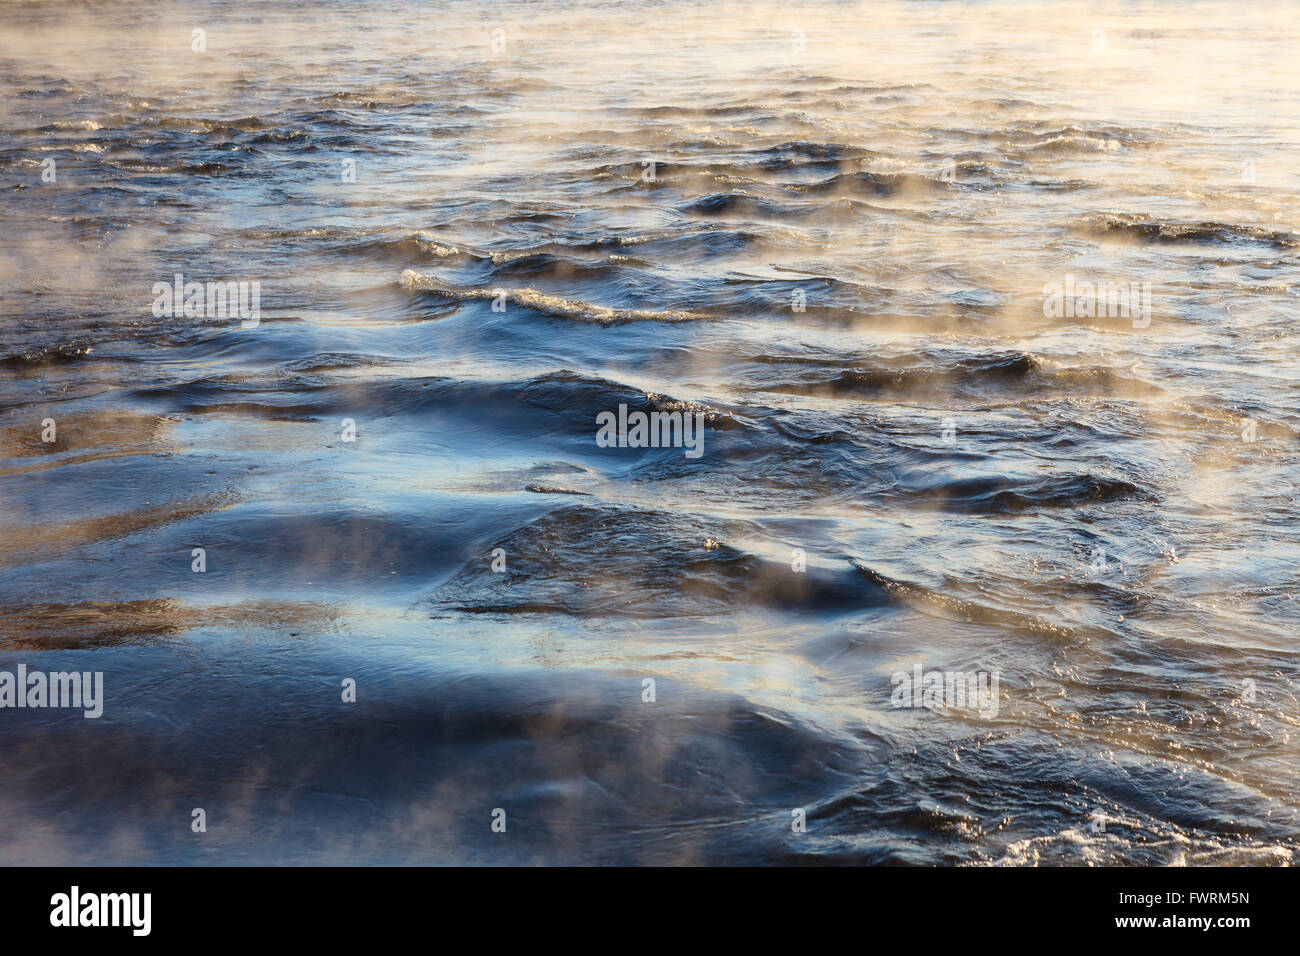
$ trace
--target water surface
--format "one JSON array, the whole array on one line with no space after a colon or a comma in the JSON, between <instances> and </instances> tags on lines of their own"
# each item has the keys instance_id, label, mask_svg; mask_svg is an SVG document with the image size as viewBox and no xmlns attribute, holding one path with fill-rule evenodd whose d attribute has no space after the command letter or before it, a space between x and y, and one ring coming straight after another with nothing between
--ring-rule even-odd
<instances>
[{"instance_id":1,"label":"water surface","mask_svg":"<svg viewBox=\"0 0 1300 956\"><path fill-rule=\"evenodd\" d=\"M105 713L0 709L0 858L9 863L574 863L1289 864L1300 843L1296 502L1300 19L1293 4L356 2L11 3L0 12L0 667L104 671ZM1000 675L997 713L891 707L892 675L916 666ZM186 280L260 282L260 323L154 314L153 284ZM704 449L597 447L596 416L619 408L704 415ZM1045 286L1150 283L1150 318L1046 315Z\"/></svg>"}]
</instances>

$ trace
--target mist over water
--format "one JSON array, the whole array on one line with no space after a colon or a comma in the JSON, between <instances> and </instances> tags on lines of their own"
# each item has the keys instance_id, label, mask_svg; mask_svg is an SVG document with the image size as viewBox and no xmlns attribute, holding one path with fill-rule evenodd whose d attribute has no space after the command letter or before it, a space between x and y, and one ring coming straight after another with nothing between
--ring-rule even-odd
<instances>
[{"instance_id":1,"label":"mist over water","mask_svg":"<svg viewBox=\"0 0 1300 956\"><path fill-rule=\"evenodd\" d=\"M174 3L5 3L0 11L0 670L103 671L105 712L0 708L0 858L11 863L571 863L1290 864L1300 842L1297 316L1300 312L1300 17L1294 4L356 2ZM998 674L995 709L893 707L894 676L915 669ZM703 416L703 448L598 446L597 418L626 410ZM259 282L260 317L155 314L155 283ZM1147 285L1149 312L1117 314L1117 294ZM1044 301L1069 287L1069 314Z\"/></svg>"}]
</instances>

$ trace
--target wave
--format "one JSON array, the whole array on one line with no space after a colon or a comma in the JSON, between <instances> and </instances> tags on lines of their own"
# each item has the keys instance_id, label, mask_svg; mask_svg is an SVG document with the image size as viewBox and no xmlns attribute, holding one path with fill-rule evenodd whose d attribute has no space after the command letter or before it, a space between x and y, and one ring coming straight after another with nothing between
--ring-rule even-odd
<instances>
[{"instance_id":1,"label":"wave","mask_svg":"<svg viewBox=\"0 0 1300 956\"><path fill-rule=\"evenodd\" d=\"M821 614L882 605L884 598L878 588L868 587L848 568L837 572L814 568L798 574L786 563L767 561L727 543L727 527L689 514L612 506L571 505L557 509L502 538L485 544L482 557L470 561L428 599L433 610L491 614L557 614L658 618L723 614L751 605ZM573 589L567 569L577 564L594 569L581 589ZM491 570L491 554L495 548L503 548L509 559L504 574ZM610 566L598 556L613 553L637 555L636 562Z\"/></svg>"},{"instance_id":2,"label":"wave","mask_svg":"<svg viewBox=\"0 0 1300 956\"><path fill-rule=\"evenodd\" d=\"M789 187L794 190L812 195L851 195L892 196L896 194L946 190L957 188L957 184L915 173L888 173L856 171L836 175L821 182Z\"/></svg>"},{"instance_id":3,"label":"wave","mask_svg":"<svg viewBox=\"0 0 1300 956\"><path fill-rule=\"evenodd\" d=\"M1045 508L1074 507L1081 505L1113 501L1130 501L1147 502L1159 500L1154 493L1128 480L1084 473L1054 475L1036 479L1018 479L1004 476L948 479L907 493L905 497L912 502L933 502L945 511L985 514L1009 514Z\"/></svg>"},{"instance_id":4,"label":"wave","mask_svg":"<svg viewBox=\"0 0 1300 956\"><path fill-rule=\"evenodd\" d=\"M765 382L756 386L761 390L830 397L851 397L891 392L935 391L1020 383L1042 372L1043 365L1030 354L1012 352L977 357L944 360L935 356L906 356L888 364L866 367L852 359L828 360L806 356L792 359L767 353L753 359L762 364L807 364L817 367L799 381ZM827 374L827 366L850 363L856 366Z\"/></svg>"},{"instance_id":5,"label":"wave","mask_svg":"<svg viewBox=\"0 0 1300 956\"><path fill-rule=\"evenodd\" d=\"M1217 244L1258 243L1281 249L1300 248L1300 234L1267 229L1262 227L1210 221L1193 222L1170 220L1158 220L1143 214L1104 214L1088 221L1082 226L1083 231L1096 235L1125 237L1152 243L1177 243L1184 242Z\"/></svg>"},{"instance_id":6,"label":"wave","mask_svg":"<svg viewBox=\"0 0 1300 956\"><path fill-rule=\"evenodd\" d=\"M4 354L0 354L0 366L15 369L30 369L74 365L84 362L95 351L92 345L65 344L65 345L38 346L26 351Z\"/></svg>"},{"instance_id":7,"label":"wave","mask_svg":"<svg viewBox=\"0 0 1300 956\"><path fill-rule=\"evenodd\" d=\"M708 320L712 317L704 313L682 310L658 310L608 307L549 294L530 288L453 287L437 277L407 269L401 274L400 283L402 288L458 301L502 300L508 307L517 306L548 316L604 325L613 325L632 322L684 322Z\"/></svg>"}]
</instances>

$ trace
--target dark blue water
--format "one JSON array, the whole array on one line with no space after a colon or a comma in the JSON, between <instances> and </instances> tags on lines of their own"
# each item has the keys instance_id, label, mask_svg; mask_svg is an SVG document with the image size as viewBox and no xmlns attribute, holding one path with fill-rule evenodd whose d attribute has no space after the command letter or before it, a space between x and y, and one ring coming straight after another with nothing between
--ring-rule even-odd
<instances>
[{"instance_id":1,"label":"dark blue water","mask_svg":"<svg viewBox=\"0 0 1300 956\"><path fill-rule=\"evenodd\" d=\"M1056 4L371 3L148 3L14 3L0 9L0 667L104 672L104 712L0 707L0 860L11 863L550 863L1289 864L1300 843L1296 324L1300 301L1296 14L1290 5ZM928 671L997 675L995 707L896 707L894 676ZM620 410L701 420L703 447L601 447L597 420ZM154 308L178 272L185 281L258 283L258 315ZM1048 301L1069 283L1069 315Z\"/></svg>"}]
</instances>

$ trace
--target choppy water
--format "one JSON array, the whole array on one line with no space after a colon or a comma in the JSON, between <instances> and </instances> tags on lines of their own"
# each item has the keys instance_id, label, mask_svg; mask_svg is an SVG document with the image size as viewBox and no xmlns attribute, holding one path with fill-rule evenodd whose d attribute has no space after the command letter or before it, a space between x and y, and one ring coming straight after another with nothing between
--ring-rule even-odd
<instances>
[{"instance_id":1,"label":"choppy water","mask_svg":"<svg viewBox=\"0 0 1300 956\"><path fill-rule=\"evenodd\" d=\"M1117 4L299 3L17 3L0 7L0 667L105 672L105 715L0 709L0 844L5 862L518 862L1289 863L1300 841L1296 503L1300 16L1295 4ZM998 673L997 713L891 707L892 675L914 667ZM704 413L704 451L597 447L596 416L619 408ZM260 323L153 315L153 283L260 281ZM1150 319L1045 315L1045 285L1150 282Z\"/></svg>"}]
</instances>

